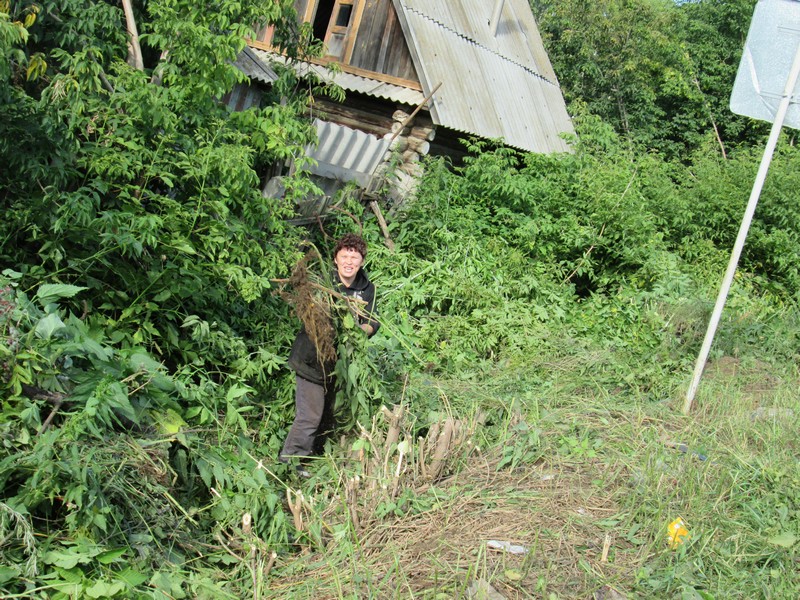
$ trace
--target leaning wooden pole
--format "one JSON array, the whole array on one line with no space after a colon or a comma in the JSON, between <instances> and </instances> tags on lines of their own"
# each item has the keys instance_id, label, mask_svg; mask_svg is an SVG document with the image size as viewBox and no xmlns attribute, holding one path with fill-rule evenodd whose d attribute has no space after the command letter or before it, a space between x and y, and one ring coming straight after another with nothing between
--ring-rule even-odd
<instances>
[{"instance_id":1,"label":"leaning wooden pole","mask_svg":"<svg viewBox=\"0 0 800 600\"><path fill-rule=\"evenodd\" d=\"M384 237L385 244L390 250L394 250L394 243L391 238L388 227L377 200L371 200L369 203L371 210L375 214ZM436 92L441 87L442 83L440 81L433 89L417 106L411 114L404 120L399 128L393 134L389 140L390 145L397 137L414 117L433 97ZM364 189L369 190L372 186L375 170L374 168Z\"/></svg>"}]
</instances>

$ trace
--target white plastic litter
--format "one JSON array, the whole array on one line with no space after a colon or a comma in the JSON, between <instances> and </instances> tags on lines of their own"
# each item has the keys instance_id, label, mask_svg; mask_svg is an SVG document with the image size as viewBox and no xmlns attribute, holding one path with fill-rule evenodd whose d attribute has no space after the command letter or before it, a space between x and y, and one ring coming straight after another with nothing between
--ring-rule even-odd
<instances>
[{"instance_id":1,"label":"white plastic litter","mask_svg":"<svg viewBox=\"0 0 800 600\"><path fill-rule=\"evenodd\" d=\"M526 547L519 545L514 545L507 541L489 540L487 543L487 547L500 550L503 550L512 554L525 554L529 551Z\"/></svg>"}]
</instances>

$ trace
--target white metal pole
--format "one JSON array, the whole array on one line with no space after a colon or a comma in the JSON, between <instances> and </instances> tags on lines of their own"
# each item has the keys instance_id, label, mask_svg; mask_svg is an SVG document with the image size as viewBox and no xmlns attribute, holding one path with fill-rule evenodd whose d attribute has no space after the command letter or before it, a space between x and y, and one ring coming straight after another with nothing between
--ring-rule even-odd
<instances>
[{"instance_id":1,"label":"white metal pole","mask_svg":"<svg viewBox=\"0 0 800 600\"><path fill-rule=\"evenodd\" d=\"M770 164L800 70L800 43L797 49L786 83L783 95L776 114L749 200L729 262L694 370L693 378L689 387L683 407L683 413L688 414L691 408L726 300L756 207Z\"/></svg>"}]
</instances>

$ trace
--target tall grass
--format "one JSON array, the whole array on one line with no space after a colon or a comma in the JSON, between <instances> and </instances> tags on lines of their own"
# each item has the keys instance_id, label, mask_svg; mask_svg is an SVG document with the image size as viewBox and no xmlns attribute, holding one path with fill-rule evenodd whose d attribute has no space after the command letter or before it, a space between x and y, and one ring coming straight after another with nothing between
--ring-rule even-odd
<instances>
[{"instance_id":1,"label":"tall grass","mask_svg":"<svg viewBox=\"0 0 800 600\"><path fill-rule=\"evenodd\" d=\"M359 511L372 505L372 513L360 517L361 528L355 531L350 512L341 509L335 518L330 505L320 504L309 518L321 520L329 530L344 527L348 532L281 559L268 588L274 597L287 598L302 594L325 598L457 598L494 589L508 598L626 597L633 598L794 598L800 596L797 567L800 526L797 488L800 483L798 376L790 364L766 361L754 355L720 358L710 364L702 380L695 413L685 417L679 410L689 373L676 374L657 397L631 385L610 386L607 375L597 374L611 363L615 374L623 371L622 359L587 344L568 352L542 352L524 368L507 365L466 379L422 375L411 380L406 397L418 413L408 434L425 434L430 409L446 400L449 413L474 422L471 452L454 455L442 479L432 482L409 476L393 510L374 510L381 502L362 501ZM326 469L335 467L342 482L358 473L344 445ZM686 522L690 535L673 550L668 543L667 525L679 516ZM521 557L487 548L487 540L499 538L528 548ZM345 495L341 487L328 497L342 509ZM377 480L373 489L379 497L388 482ZM330 472L318 470L324 480Z\"/></svg>"}]
</instances>

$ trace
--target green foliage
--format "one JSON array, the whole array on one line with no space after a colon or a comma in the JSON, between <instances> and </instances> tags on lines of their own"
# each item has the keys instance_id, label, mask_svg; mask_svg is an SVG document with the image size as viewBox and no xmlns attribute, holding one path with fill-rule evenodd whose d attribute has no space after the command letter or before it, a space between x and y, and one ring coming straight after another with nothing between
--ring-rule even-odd
<instances>
[{"instance_id":1,"label":"green foliage","mask_svg":"<svg viewBox=\"0 0 800 600\"><path fill-rule=\"evenodd\" d=\"M729 107L730 95L755 4L752 0L721 1L717 0L703 0L680 3L678 9L681 16L682 37L696 77L695 84L702 91L706 108L727 148L762 145L769 127L766 123L731 113Z\"/></svg>"},{"instance_id":2,"label":"green foliage","mask_svg":"<svg viewBox=\"0 0 800 600\"><path fill-rule=\"evenodd\" d=\"M253 418L252 389L243 385L229 387L223 397L210 379L197 386L195 377L172 376L141 347L117 347L101 330L59 309L55 300L83 293L76 286L44 284L31 299L7 285L4 289L0 327L5 396L2 430L3 457L0 461L0 481L3 487L4 529L15 532L4 558L4 568L25 576L4 588L11 594L40 585L56 590L68 584L88 595L125 596L146 581L152 563L168 562L178 566L201 549L199 533L239 527L243 511L251 514L257 534L274 543L286 543L287 523L281 511L279 493L271 488L270 475L256 457L277 453L275 427L265 429L263 439L251 439L247 419ZM44 522L38 542L30 536L31 522ZM184 576L173 583L182 589Z\"/></svg>"},{"instance_id":3,"label":"green foliage","mask_svg":"<svg viewBox=\"0 0 800 600\"><path fill-rule=\"evenodd\" d=\"M215 535L240 528L244 511L253 517L253 531L270 543L286 545L288 529L270 471L286 421L289 387L283 357L294 330L285 305L271 294L270 279L286 273L296 257L297 233L283 221L292 211L291 195L284 201L263 198L260 190L266 165L300 155L315 131L302 114L307 95L287 96L284 103L232 115L218 100L244 77L231 63L256 25L292 18L291 3L227 2L210 11L192 2L150 2L136 12L145 58L144 72L128 67L124 16L118 3L73 1L42 3L39 18L20 27L1 20L3 53L2 90L0 203L5 216L0 231L2 262L16 268L6 272L0 320L3 406L0 478L3 482L4 530L17 532L15 546L4 554L4 570L25 576L5 578L2 595L27 594L92 597L204 596L216 586L215 565L226 561L202 544L220 548ZM47 73L28 83L22 69L39 52L47 56ZM186 573L184 562L205 555L201 569ZM306 178L287 185L295 195L310 189ZM230 582L229 597L238 597L239 580ZM34 543L26 532L34 526L40 538Z\"/></svg>"},{"instance_id":4,"label":"green foliage","mask_svg":"<svg viewBox=\"0 0 800 600\"><path fill-rule=\"evenodd\" d=\"M286 469L274 463L290 419L292 386L285 358L298 325L271 281L286 276L298 258L299 239L316 235L287 225L293 200L315 192L302 170L288 180L285 200L265 199L260 190L271 164L301 158L314 130L303 116L310 92L287 69L273 91L284 99L232 115L219 101L242 77L230 64L255 23L276 22L281 43L293 44L308 34L292 25L291 2L221 2L213 12L193 2L160 0L136 6L146 69L128 67L124 16L117 3L73 1L16 4L0 18L0 157L5 167L0 174L0 259L5 265L0 296L0 484L0 538L4 539L0 588L7 597L244 597L264 587L262 557L289 550L296 533L284 505ZM703 2L679 7L692 17L684 23L670 4L554 5L550 23L577 61L562 67L575 75L571 106L578 134L573 153L553 156L527 155L482 141L467 141L468 156L457 167L431 159L416 196L388 214L395 251L384 247L378 225L351 199L323 227L331 238L358 226L370 244L368 270L376 286L381 332L367 341L346 305L333 306L338 332L339 417L345 428L369 426L378 406L406 402L420 431L446 414L470 414L479 424L480 446L500 444L498 469L525 469L551 455L573 465L602 460L615 449L604 432L614 419L588 425L575 416L586 402L625 404L622 413L675 395L691 367L752 181L759 153L743 147L723 158L708 131L709 114L719 121L722 83L736 59L729 40L745 31L736 18L746 7ZM796 198L798 154L794 145L781 141L712 354L797 363L799 277ZM780 575L798 535L786 486L797 474L743 460L717 498L731 490L760 494L758 504L732 507L737 520L769 533L747 552ZM666 560L641 573L637 584L644 594L702 590L709 580L693 565ZM423 513L442 498L408 492L387 498L375 509L380 518ZM649 497L628 527L626 541L637 547L657 534L644 518L667 509ZM730 119L720 134L745 146L758 129ZM703 32L690 47L679 41L689 23ZM318 522L304 536L321 545L328 531ZM724 56L724 66L712 69L701 56ZM38 55L47 69L28 71ZM289 47L292 57L314 50ZM662 151L682 161L665 162Z\"/></svg>"},{"instance_id":5,"label":"green foliage","mask_svg":"<svg viewBox=\"0 0 800 600\"><path fill-rule=\"evenodd\" d=\"M764 125L730 113L728 104L754 3L750 0L727 2L708 0L678 3L648 0L608 0L592 3L573 0L566 2L531 1L555 71L568 103L582 102L629 141L648 152L656 151L670 158L686 158L710 140L714 140L710 151L715 152L758 142L765 131Z\"/></svg>"}]
</instances>

